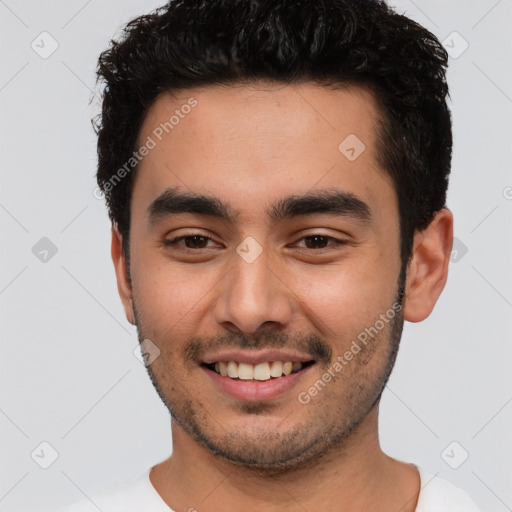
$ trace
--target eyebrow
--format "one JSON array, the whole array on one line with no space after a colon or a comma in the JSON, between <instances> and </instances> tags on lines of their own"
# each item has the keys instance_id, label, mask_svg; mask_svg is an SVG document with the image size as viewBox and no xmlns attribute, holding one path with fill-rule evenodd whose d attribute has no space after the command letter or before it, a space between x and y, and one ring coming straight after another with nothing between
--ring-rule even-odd
<instances>
[{"instance_id":1,"label":"eyebrow","mask_svg":"<svg viewBox=\"0 0 512 512\"><path fill-rule=\"evenodd\" d=\"M278 222L286 219L319 214L326 214L344 217L351 217L366 223L370 222L372 217L369 205L351 193L327 189L308 193L301 195L290 195L277 201L265 212L270 222ZM237 222L239 215L229 204L213 196L188 192L175 187L167 189L150 204L147 210L150 224L153 225L162 219L170 216L184 214L203 215L219 219L233 224Z\"/></svg>"}]
</instances>

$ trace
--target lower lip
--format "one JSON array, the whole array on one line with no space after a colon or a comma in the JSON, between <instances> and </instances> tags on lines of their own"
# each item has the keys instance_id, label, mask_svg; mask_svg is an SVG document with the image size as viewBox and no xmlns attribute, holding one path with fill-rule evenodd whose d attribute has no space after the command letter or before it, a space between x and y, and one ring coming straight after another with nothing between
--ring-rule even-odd
<instances>
[{"instance_id":1,"label":"lower lip","mask_svg":"<svg viewBox=\"0 0 512 512\"><path fill-rule=\"evenodd\" d=\"M225 393L236 399L251 402L274 399L289 390L299 382L299 380L315 365L310 365L296 373L265 381L247 380L237 380L225 377L209 369L203 367L203 369L216 385Z\"/></svg>"}]
</instances>

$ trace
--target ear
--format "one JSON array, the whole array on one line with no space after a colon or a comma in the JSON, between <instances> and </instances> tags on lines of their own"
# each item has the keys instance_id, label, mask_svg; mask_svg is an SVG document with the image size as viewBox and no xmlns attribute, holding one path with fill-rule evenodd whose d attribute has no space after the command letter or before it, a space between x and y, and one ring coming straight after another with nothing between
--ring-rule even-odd
<instances>
[{"instance_id":1,"label":"ear","mask_svg":"<svg viewBox=\"0 0 512 512\"><path fill-rule=\"evenodd\" d=\"M112 228L111 254L114 265L117 281L118 292L122 301L127 319L132 325L135 325L135 320L132 297L132 291L129 276L129 269L124 255L122 249L122 236L118 230L117 225L113 225Z\"/></svg>"},{"instance_id":2,"label":"ear","mask_svg":"<svg viewBox=\"0 0 512 512\"><path fill-rule=\"evenodd\" d=\"M411 261L409 262L406 281L404 319L411 322L418 322L427 318L431 313L447 281L448 268L453 244L453 215L448 209L444 208L439 211L426 229L415 234Z\"/></svg>"}]
</instances>

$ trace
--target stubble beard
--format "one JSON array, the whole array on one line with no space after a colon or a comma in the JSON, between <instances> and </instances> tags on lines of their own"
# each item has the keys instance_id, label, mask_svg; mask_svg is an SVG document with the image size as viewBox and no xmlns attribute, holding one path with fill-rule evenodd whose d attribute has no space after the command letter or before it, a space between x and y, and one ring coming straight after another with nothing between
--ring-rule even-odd
<instances>
[{"instance_id":1,"label":"stubble beard","mask_svg":"<svg viewBox=\"0 0 512 512\"><path fill-rule=\"evenodd\" d=\"M213 455L227 462L265 476L276 476L320 465L331 450L342 451L366 418L378 405L396 360L403 327L403 308L390 321L387 327L347 365L356 381L345 383L351 389L344 392L342 399L337 401L332 388L337 384L329 383L318 398L325 401L320 407L316 405L306 420L283 432L278 425L271 429L260 429L257 433L234 430L214 435L210 426L217 423L188 390L173 375L170 369L173 365L152 364L147 366L149 376L158 395L170 413L173 420L195 441ZM241 413L263 417L272 412L274 405L268 402L253 402L239 405ZM388 350L384 356L385 362L378 367L376 375L368 372L367 365L382 343L386 344ZM148 337L134 299L133 304L138 335L140 343ZM405 282L405 272L401 271L395 304L403 305ZM325 371L333 362L320 364ZM309 404L301 407L314 407Z\"/></svg>"}]
</instances>

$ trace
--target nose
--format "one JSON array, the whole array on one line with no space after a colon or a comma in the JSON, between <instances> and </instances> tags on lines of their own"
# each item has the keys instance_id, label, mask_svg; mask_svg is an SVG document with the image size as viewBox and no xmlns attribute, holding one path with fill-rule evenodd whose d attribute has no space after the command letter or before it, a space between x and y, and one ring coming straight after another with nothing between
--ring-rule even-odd
<instances>
[{"instance_id":1,"label":"nose","mask_svg":"<svg viewBox=\"0 0 512 512\"><path fill-rule=\"evenodd\" d=\"M234 258L233 268L219 284L219 296L214 307L214 317L216 322L224 328L237 333L255 334L270 329L274 330L283 328L289 324L292 314L292 292L275 269L271 269L264 251L255 261L248 263L236 254Z\"/></svg>"}]
</instances>

